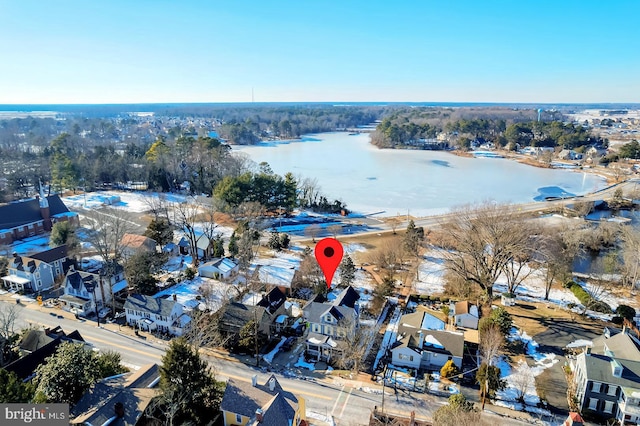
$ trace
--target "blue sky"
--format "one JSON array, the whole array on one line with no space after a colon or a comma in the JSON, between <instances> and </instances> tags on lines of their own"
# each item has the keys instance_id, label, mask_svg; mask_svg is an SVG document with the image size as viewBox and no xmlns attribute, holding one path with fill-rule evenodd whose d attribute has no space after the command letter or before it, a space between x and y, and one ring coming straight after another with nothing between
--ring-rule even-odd
<instances>
[{"instance_id":1,"label":"blue sky","mask_svg":"<svg viewBox=\"0 0 640 426\"><path fill-rule=\"evenodd\" d=\"M640 102L640 1L622 0L614 2L586 0L527 1L455 0L386 1L328 0L265 1L67 0L0 0L0 104L20 103L243 102L254 100L262 102L327 101L493 102L575 103L590 102Z\"/></svg>"}]
</instances>

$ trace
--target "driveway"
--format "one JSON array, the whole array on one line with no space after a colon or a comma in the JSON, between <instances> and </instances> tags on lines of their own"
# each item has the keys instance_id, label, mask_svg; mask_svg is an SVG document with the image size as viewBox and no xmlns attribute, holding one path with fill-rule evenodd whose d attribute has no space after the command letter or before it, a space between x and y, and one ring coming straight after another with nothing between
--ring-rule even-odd
<instances>
[{"instance_id":1,"label":"driveway","mask_svg":"<svg viewBox=\"0 0 640 426\"><path fill-rule=\"evenodd\" d=\"M602 334L604 324L594 321L586 321L580 317L574 321L563 318L551 318L541 320L549 329L532 337L539 344L538 353L555 353L559 361L550 368L546 369L536 379L536 385L544 394L549 404L549 408L553 414L567 413L569 408L567 398L567 385L563 369L566 359L562 349L568 344L579 339L592 340ZM531 365L533 360L528 359Z\"/></svg>"}]
</instances>

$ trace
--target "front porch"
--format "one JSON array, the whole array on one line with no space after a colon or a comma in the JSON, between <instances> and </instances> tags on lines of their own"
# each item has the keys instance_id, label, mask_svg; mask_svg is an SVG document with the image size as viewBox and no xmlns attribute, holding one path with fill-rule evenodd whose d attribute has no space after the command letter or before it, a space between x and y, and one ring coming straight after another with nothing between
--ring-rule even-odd
<instances>
[{"instance_id":1,"label":"front porch","mask_svg":"<svg viewBox=\"0 0 640 426\"><path fill-rule=\"evenodd\" d=\"M92 301L91 300L69 295L64 295L58 298L61 303L62 301L62 309L73 313L79 316L86 316L90 314L95 312Z\"/></svg>"},{"instance_id":2,"label":"front porch","mask_svg":"<svg viewBox=\"0 0 640 426\"><path fill-rule=\"evenodd\" d=\"M31 285L31 281L25 278L13 275L8 275L2 277L3 282L6 289L10 291L19 292L32 291Z\"/></svg>"},{"instance_id":3,"label":"front porch","mask_svg":"<svg viewBox=\"0 0 640 426\"><path fill-rule=\"evenodd\" d=\"M338 348L338 343L332 337L310 332L306 341L306 352L311 358L313 362L323 361L330 363L333 358L342 354L342 350Z\"/></svg>"}]
</instances>

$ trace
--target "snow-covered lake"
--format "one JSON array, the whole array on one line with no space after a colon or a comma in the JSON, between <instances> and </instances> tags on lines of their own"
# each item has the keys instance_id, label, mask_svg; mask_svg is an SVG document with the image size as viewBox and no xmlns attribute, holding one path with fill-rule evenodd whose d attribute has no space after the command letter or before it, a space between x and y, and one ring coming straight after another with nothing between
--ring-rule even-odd
<instances>
[{"instance_id":1,"label":"snow-covered lake","mask_svg":"<svg viewBox=\"0 0 640 426\"><path fill-rule=\"evenodd\" d=\"M325 133L305 136L301 141L266 142L255 146L233 146L234 151L246 153L256 163L267 161L275 173L282 174L291 172L295 175L316 179L325 195L331 199L342 199L351 210L363 213L373 213L384 211L387 215L406 214L408 210L415 217L445 212L457 205L488 200L518 203L533 201L543 188L557 188L569 193L579 195L604 187L605 183L603 179L595 175L566 170L535 168L506 159L494 158L467 158L440 151L378 149L370 144L368 134L350 135L346 133Z\"/></svg>"}]
</instances>

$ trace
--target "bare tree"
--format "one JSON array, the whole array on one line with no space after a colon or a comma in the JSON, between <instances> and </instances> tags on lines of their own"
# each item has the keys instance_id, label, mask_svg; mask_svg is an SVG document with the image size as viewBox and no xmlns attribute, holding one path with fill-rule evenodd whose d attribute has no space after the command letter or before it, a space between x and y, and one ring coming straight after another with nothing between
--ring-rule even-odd
<instances>
[{"instance_id":1,"label":"bare tree","mask_svg":"<svg viewBox=\"0 0 640 426\"><path fill-rule=\"evenodd\" d=\"M381 268L386 269L391 276L397 265L401 263L404 251L401 238L395 238L394 240L386 239L373 251L367 255L369 262L376 265Z\"/></svg>"},{"instance_id":2,"label":"bare tree","mask_svg":"<svg viewBox=\"0 0 640 426\"><path fill-rule=\"evenodd\" d=\"M397 215L396 217L392 217L387 220L387 222L391 228L394 235L396 235L397 231L397 229L400 225L402 221Z\"/></svg>"},{"instance_id":3,"label":"bare tree","mask_svg":"<svg viewBox=\"0 0 640 426\"><path fill-rule=\"evenodd\" d=\"M118 208L108 208L110 209L92 210L86 212L86 222L88 222L88 234L87 239L107 264L112 261L119 262L122 258L124 248L123 241L124 235L131 232L138 225L128 219L125 211Z\"/></svg>"},{"instance_id":4,"label":"bare tree","mask_svg":"<svg viewBox=\"0 0 640 426\"><path fill-rule=\"evenodd\" d=\"M501 353L504 346L504 336L498 324L487 322L485 325L480 327L479 334L479 348L485 362L491 367L496 360Z\"/></svg>"},{"instance_id":5,"label":"bare tree","mask_svg":"<svg viewBox=\"0 0 640 426\"><path fill-rule=\"evenodd\" d=\"M529 264L533 259L535 239L530 239L531 243L529 246L521 247L519 253L514 253L512 259L503 266L502 272L506 279L508 292L515 295L517 289L534 271L534 269L529 267Z\"/></svg>"},{"instance_id":6,"label":"bare tree","mask_svg":"<svg viewBox=\"0 0 640 426\"><path fill-rule=\"evenodd\" d=\"M521 360L516 367L510 376L509 382L515 390L516 394L516 399L520 402L524 403L524 398L527 393L535 392L535 377L531 368L525 360Z\"/></svg>"},{"instance_id":7,"label":"bare tree","mask_svg":"<svg viewBox=\"0 0 640 426\"><path fill-rule=\"evenodd\" d=\"M15 304L13 305L9 305L2 303L4 304L0 304L0 367L2 367L11 359L10 354L12 342L16 336L16 323L19 317L19 311Z\"/></svg>"},{"instance_id":8,"label":"bare tree","mask_svg":"<svg viewBox=\"0 0 640 426\"><path fill-rule=\"evenodd\" d=\"M626 226L622 233L622 254L623 262L622 266L623 282L628 285L631 290L635 289L640 275L640 233L634 227Z\"/></svg>"},{"instance_id":9,"label":"bare tree","mask_svg":"<svg viewBox=\"0 0 640 426\"><path fill-rule=\"evenodd\" d=\"M174 222L177 227L183 231L185 236L189 243L189 247L192 258L192 266L197 267L199 263L198 249L197 245L199 236L196 227L200 218L200 207L193 198L188 201L173 204L172 209L174 216Z\"/></svg>"},{"instance_id":10,"label":"bare tree","mask_svg":"<svg viewBox=\"0 0 640 426\"><path fill-rule=\"evenodd\" d=\"M167 200L166 194L161 193L156 195L149 193L143 197L143 202L149 207L149 211L153 214L155 220L165 219L169 222L169 203Z\"/></svg>"},{"instance_id":11,"label":"bare tree","mask_svg":"<svg viewBox=\"0 0 640 426\"><path fill-rule=\"evenodd\" d=\"M317 179L309 178L298 176L295 181L300 182L298 186L299 190L300 206L304 208L315 205L318 201L321 194L321 190L319 185Z\"/></svg>"},{"instance_id":12,"label":"bare tree","mask_svg":"<svg viewBox=\"0 0 640 426\"><path fill-rule=\"evenodd\" d=\"M315 239L319 236L321 232L321 228L320 225L314 223L307 226L304 231L304 234L309 237L313 239L311 241L315 243Z\"/></svg>"},{"instance_id":13,"label":"bare tree","mask_svg":"<svg viewBox=\"0 0 640 426\"><path fill-rule=\"evenodd\" d=\"M342 354L338 360L338 365L344 369L349 369L352 373L357 375L368 353L375 338L375 328L372 324L364 323L357 324L357 318L349 317L344 317L340 322L339 327L343 329L347 334L346 338L340 341L339 345L342 350ZM354 330L350 334L349 330Z\"/></svg>"},{"instance_id":14,"label":"bare tree","mask_svg":"<svg viewBox=\"0 0 640 426\"><path fill-rule=\"evenodd\" d=\"M529 236L522 225L522 220L512 206L489 203L476 206L465 206L454 211L448 222L442 224L440 245L444 245L447 250L443 250L443 256L446 260L445 265L446 269L464 279L475 283L491 298L494 284L508 263L519 253L523 252L529 242Z\"/></svg>"},{"instance_id":15,"label":"bare tree","mask_svg":"<svg viewBox=\"0 0 640 426\"><path fill-rule=\"evenodd\" d=\"M337 238L338 235L342 233L342 226L338 224L334 224L336 225L330 225L327 229L331 235L334 237L332 238Z\"/></svg>"}]
</instances>

